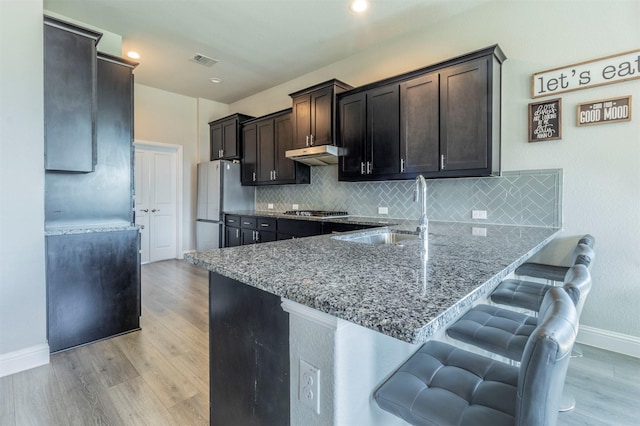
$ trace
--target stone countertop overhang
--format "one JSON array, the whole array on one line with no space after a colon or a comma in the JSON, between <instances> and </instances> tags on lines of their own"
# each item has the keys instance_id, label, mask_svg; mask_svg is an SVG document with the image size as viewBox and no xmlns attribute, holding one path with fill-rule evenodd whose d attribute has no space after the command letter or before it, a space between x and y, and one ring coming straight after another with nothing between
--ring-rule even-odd
<instances>
[{"instance_id":1,"label":"stone countertop overhang","mask_svg":"<svg viewBox=\"0 0 640 426\"><path fill-rule=\"evenodd\" d=\"M371 245L335 239L334 234L190 253L184 257L190 263L317 310L413 344L423 343L480 299L485 298L503 279L555 237L560 229L554 228L439 222L431 222L429 226L428 260L424 256L420 240L408 240L401 245ZM402 225L388 226L392 230L415 231L416 222L404 221ZM367 234L381 232L379 228L342 234Z\"/></svg>"}]
</instances>

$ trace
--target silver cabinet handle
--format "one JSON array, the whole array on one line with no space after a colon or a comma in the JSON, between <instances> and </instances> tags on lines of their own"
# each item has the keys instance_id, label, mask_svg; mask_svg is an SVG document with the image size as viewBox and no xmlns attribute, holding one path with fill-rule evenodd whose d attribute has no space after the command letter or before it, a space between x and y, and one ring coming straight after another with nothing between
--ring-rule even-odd
<instances>
[{"instance_id":1,"label":"silver cabinet handle","mask_svg":"<svg viewBox=\"0 0 640 426\"><path fill-rule=\"evenodd\" d=\"M159 209L152 209L151 212L158 212L161 210Z\"/></svg>"},{"instance_id":2,"label":"silver cabinet handle","mask_svg":"<svg viewBox=\"0 0 640 426\"><path fill-rule=\"evenodd\" d=\"M277 174L276 170L273 170L273 179L276 180L277 178Z\"/></svg>"},{"instance_id":3,"label":"silver cabinet handle","mask_svg":"<svg viewBox=\"0 0 640 426\"><path fill-rule=\"evenodd\" d=\"M371 174L372 172L372 162L368 162L367 160L366 165L367 174Z\"/></svg>"},{"instance_id":4,"label":"silver cabinet handle","mask_svg":"<svg viewBox=\"0 0 640 426\"><path fill-rule=\"evenodd\" d=\"M235 223L235 220L233 219L228 219L226 220L230 223Z\"/></svg>"},{"instance_id":5,"label":"silver cabinet handle","mask_svg":"<svg viewBox=\"0 0 640 426\"><path fill-rule=\"evenodd\" d=\"M140 211L144 212L148 212L150 210L148 209L140 209Z\"/></svg>"},{"instance_id":6,"label":"silver cabinet handle","mask_svg":"<svg viewBox=\"0 0 640 426\"><path fill-rule=\"evenodd\" d=\"M269 227L269 224L264 224L264 223L259 226L263 227Z\"/></svg>"},{"instance_id":7,"label":"silver cabinet handle","mask_svg":"<svg viewBox=\"0 0 640 426\"><path fill-rule=\"evenodd\" d=\"M309 135L307 135L306 138L306 145L308 148L309 144Z\"/></svg>"},{"instance_id":8,"label":"silver cabinet handle","mask_svg":"<svg viewBox=\"0 0 640 426\"><path fill-rule=\"evenodd\" d=\"M236 229L236 238L239 238L240 236L240 231L237 227Z\"/></svg>"},{"instance_id":9,"label":"silver cabinet handle","mask_svg":"<svg viewBox=\"0 0 640 426\"><path fill-rule=\"evenodd\" d=\"M440 160L440 166L443 171L445 168L445 155L443 155L445 154L441 155Z\"/></svg>"},{"instance_id":10,"label":"silver cabinet handle","mask_svg":"<svg viewBox=\"0 0 640 426\"><path fill-rule=\"evenodd\" d=\"M365 163L363 162L361 162L361 174L365 174L364 167L365 167Z\"/></svg>"},{"instance_id":11,"label":"silver cabinet handle","mask_svg":"<svg viewBox=\"0 0 640 426\"><path fill-rule=\"evenodd\" d=\"M310 145L313 146L314 144L314 137L312 133L310 136Z\"/></svg>"},{"instance_id":12,"label":"silver cabinet handle","mask_svg":"<svg viewBox=\"0 0 640 426\"><path fill-rule=\"evenodd\" d=\"M253 172L252 177L252 178L255 183L256 179L256 172Z\"/></svg>"},{"instance_id":13,"label":"silver cabinet handle","mask_svg":"<svg viewBox=\"0 0 640 426\"><path fill-rule=\"evenodd\" d=\"M404 173L405 169L405 163L404 159L401 159L400 164L400 169L401 173Z\"/></svg>"}]
</instances>

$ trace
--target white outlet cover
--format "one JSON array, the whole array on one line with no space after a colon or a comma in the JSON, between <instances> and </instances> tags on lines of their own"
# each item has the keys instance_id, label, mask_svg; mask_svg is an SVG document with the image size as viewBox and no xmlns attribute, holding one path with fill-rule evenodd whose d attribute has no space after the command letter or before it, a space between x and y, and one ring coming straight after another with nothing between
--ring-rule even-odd
<instances>
[{"instance_id":1,"label":"white outlet cover","mask_svg":"<svg viewBox=\"0 0 640 426\"><path fill-rule=\"evenodd\" d=\"M477 236L486 237L487 235L487 228L481 227L472 227L472 234L473 236Z\"/></svg>"},{"instance_id":2,"label":"white outlet cover","mask_svg":"<svg viewBox=\"0 0 640 426\"><path fill-rule=\"evenodd\" d=\"M487 219L487 211L485 210L472 210L472 219Z\"/></svg>"},{"instance_id":3,"label":"white outlet cover","mask_svg":"<svg viewBox=\"0 0 640 426\"><path fill-rule=\"evenodd\" d=\"M298 398L302 403L312 409L318 414L320 414L320 370L300 358L299 363L299 373Z\"/></svg>"},{"instance_id":4,"label":"white outlet cover","mask_svg":"<svg viewBox=\"0 0 640 426\"><path fill-rule=\"evenodd\" d=\"M271 210L274 209L274 204L270 203L268 203L268 207L267 208Z\"/></svg>"},{"instance_id":5,"label":"white outlet cover","mask_svg":"<svg viewBox=\"0 0 640 426\"><path fill-rule=\"evenodd\" d=\"M299 209L299 205L297 204L292 204L292 208L293 210L297 210Z\"/></svg>"},{"instance_id":6,"label":"white outlet cover","mask_svg":"<svg viewBox=\"0 0 640 426\"><path fill-rule=\"evenodd\" d=\"M378 207L378 214L386 214L384 215L388 214L388 207Z\"/></svg>"}]
</instances>

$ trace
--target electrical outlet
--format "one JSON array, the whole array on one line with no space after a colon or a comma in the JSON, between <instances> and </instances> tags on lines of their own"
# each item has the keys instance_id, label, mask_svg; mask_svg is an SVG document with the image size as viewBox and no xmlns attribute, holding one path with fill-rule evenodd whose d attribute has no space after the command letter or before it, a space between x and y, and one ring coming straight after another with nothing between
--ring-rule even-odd
<instances>
[{"instance_id":1,"label":"electrical outlet","mask_svg":"<svg viewBox=\"0 0 640 426\"><path fill-rule=\"evenodd\" d=\"M477 236L486 237L487 235L487 228L481 227L472 227L472 234L473 236Z\"/></svg>"},{"instance_id":2,"label":"electrical outlet","mask_svg":"<svg viewBox=\"0 0 640 426\"><path fill-rule=\"evenodd\" d=\"M299 378L298 397L301 402L312 409L318 414L320 414L320 397L319 393L320 389L320 370L301 359L299 361Z\"/></svg>"},{"instance_id":3,"label":"electrical outlet","mask_svg":"<svg viewBox=\"0 0 640 426\"><path fill-rule=\"evenodd\" d=\"M485 210L472 210L472 219L487 219L487 211Z\"/></svg>"},{"instance_id":4,"label":"electrical outlet","mask_svg":"<svg viewBox=\"0 0 640 426\"><path fill-rule=\"evenodd\" d=\"M385 215L389 214L388 213L388 207L378 207L378 214Z\"/></svg>"},{"instance_id":5,"label":"electrical outlet","mask_svg":"<svg viewBox=\"0 0 640 426\"><path fill-rule=\"evenodd\" d=\"M270 210L274 209L274 204L270 203L268 203L268 207L266 207Z\"/></svg>"},{"instance_id":6,"label":"electrical outlet","mask_svg":"<svg viewBox=\"0 0 640 426\"><path fill-rule=\"evenodd\" d=\"M292 208L293 210L297 210L299 209L299 205L297 204L292 204Z\"/></svg>"}]
</instances>

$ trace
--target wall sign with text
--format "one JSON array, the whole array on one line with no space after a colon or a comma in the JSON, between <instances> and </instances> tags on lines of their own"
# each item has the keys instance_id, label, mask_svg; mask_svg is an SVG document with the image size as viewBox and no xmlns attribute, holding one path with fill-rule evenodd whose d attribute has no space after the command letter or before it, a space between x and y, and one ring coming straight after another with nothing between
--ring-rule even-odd
<instances>
[{"instance_id":1,"label":"wall sign with text","mask_svg":"<svg viewBox=\"0 0 640 426\"><path fill-rule=\"evenodd\" d=\"M586 103L578 104L577 111L577 126L581 126L626 121L631 121L631 96L625 96L627 97L605 99Z\"/></svg>"},{"instance_id":2,"label":"wall sign with text","mask_svg":"<svg viewBox=\"0 0 640 426\"><path fill-rule=\"evenodd\" d=\"M554 95L560 93L620 82L640 78L640 49L632 51L549 70L533 74L531 84L532 98Z\"/></svg>"},{"instance_id":3,"label":"wall sign with text","mask_svg":"<svg viewBox=\"0 0 640 426\"><path fill-rule=\"evenodd\" d=\"M528 138L529 142L547 141L561 139L561 97L547 101L534 103L529 103L528 134Z\"/></svg>"}]
</instances>

